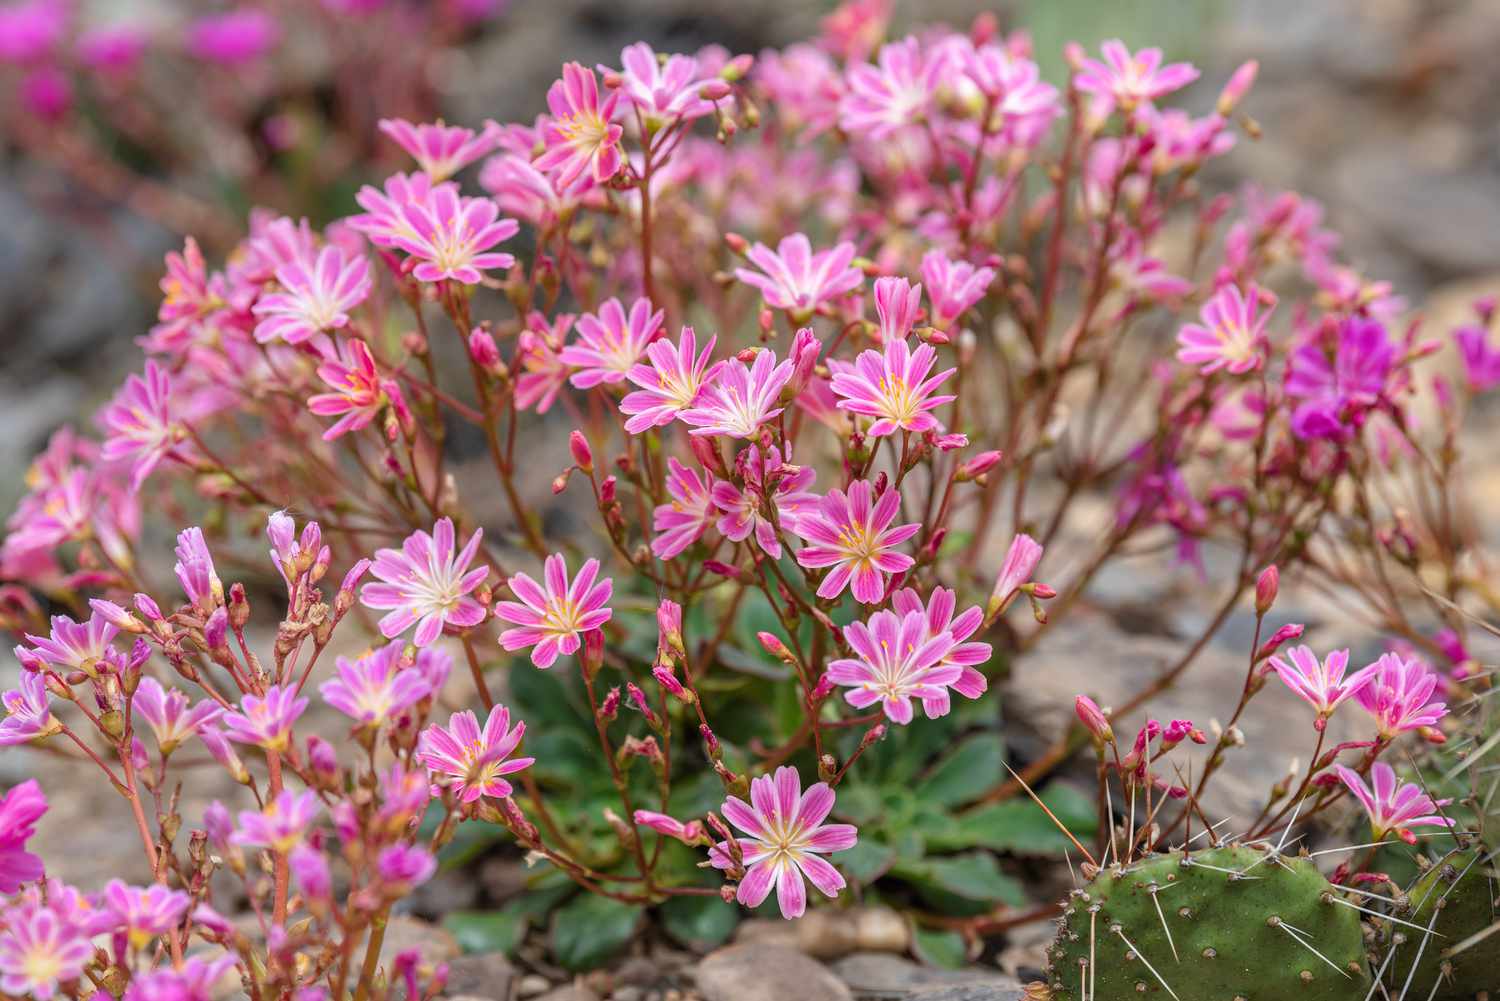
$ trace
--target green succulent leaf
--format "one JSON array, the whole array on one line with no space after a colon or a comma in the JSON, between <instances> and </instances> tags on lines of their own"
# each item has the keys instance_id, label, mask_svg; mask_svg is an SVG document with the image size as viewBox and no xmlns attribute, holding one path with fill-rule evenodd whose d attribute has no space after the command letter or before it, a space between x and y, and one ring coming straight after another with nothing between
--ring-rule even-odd
<instances>
[{"instance_id":1,"label":"green succulent leaf","mask_svg":"<svg viewBox=\"0 0 1500 1001\"><path fill-rule=\"evenodd\" d=\"M663 926L669 935L685 946L705 952L727 940L741 920L737 906L726 903L717 896L680 896L671 898L660 907L660 914Z\"/></svg>"},{"instance_id":2,"label":"green succulent leaf","mask_svg":"<svg viewBox=\"0 0 1500 1001\"><path fill-rule=\"evenodd\" d=\"M554 959L566 969L577 972L597 968L615 956L631 939L642 913L641 907L588 893L581 893L553 914L549 940Z\"/></svg>"},{"instance_id":3,"label":"green succulent leaf","mask_svg":"<svg viewBox=\"0 0 1500 1001\"><path fill-rule=\"evenodd\" d=\"M524 935L528 922L527 916L516 909L503 909L495 911L456 911L443 916L442 926L451 933L465 953L499 952L508 954L514 950Z\"/></svg>"}]
</instances>

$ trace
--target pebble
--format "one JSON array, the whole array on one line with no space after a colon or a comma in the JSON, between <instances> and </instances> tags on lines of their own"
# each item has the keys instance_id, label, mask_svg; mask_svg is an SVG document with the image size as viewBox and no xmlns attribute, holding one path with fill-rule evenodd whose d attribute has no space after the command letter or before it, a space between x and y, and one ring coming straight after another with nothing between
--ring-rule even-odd
<instances>
[{"instance_id":1,"label":"pebble","mask_svg":"<svg viewBox=\"0 0 1500 1001\"><path fill-rule=\"evenodd\" d=\"M825 967L801 952L782 946L743 944L717 950L703 959L696 971L697 987L707 1001L851 1001L853 997L847 986Z\"/></svg>"},{"instance_id":2,"label":"pebble","mask_svg":"<svg viewBox=\"0 0 1500 1001\"><path fill-rule=\"evenodd\" d=\"M832 971L849 987L856 998L898 995L915 990L942 987L966 987L1019 988L1019 983L997 970L981 967L952 970L924 966L899 956L881 953L856 953L831 964Z\"/></svg>"},{"instance_id":3,"label":"pebble","mask_svg":"<svg viewBox=\"0 0 1500 1001\"><path fill-rule=\"evenodd\" d=\"M457 956L448 961L448 981L445 993L451 998L456 995L473 995L495 1001L510 1001L517 976L515 968L503 953L475 953Z\"/></svg>"}]
</instances>

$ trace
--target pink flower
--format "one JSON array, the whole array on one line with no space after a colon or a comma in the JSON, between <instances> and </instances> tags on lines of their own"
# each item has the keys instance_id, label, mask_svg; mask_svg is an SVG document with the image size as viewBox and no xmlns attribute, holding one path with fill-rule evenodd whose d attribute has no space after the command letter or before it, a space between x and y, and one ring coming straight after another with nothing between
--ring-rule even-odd
<instances>
[{"instance_id":1,"label":"pink flower","mask_svg":"<svg viewBox=\"0 0 1500 1001\"><path fill-rule=\"evenodd\" d=\"M377 856L376 869L387 894L397 897L406 895L413 888L427 881L437 870L437 859L424 848L404 843L387 846Z\"/></svg>"},{"instance_id":2,"label":"pink flower","mask_svg":"<svg viewBox=\"0 0 1500 1001\"><path fill-rule=\"evenodd\" d=\"M1453 334L1464 368L1466 380L1471 390L1478 392L1490 389L1500 383L1500 351L1490 345L1486 329L1481 326L1465 326L1455 330Z\"/></svg>"},{"instance_id":3,"label":"pink flower","mask_svg":"<svg viewBox=\"0 0 1500 1001\"><path fill-rule=\"evenodd\" d=\"M257 61L267 54L280 41L281 27L272 15L251 6L199 18L188 27L187 49L199 59L234 67Z\"/></svg>"},{"instance_id":4,"label":"pink flower","mask_svg":"<svg viewBox=\"0 0 1500 1001\"><path fill-rule=\"evenodd\" d=\"M854 825L824 823L835 803L835 793L826 783L819 782L803 793L799 775L792 767L780 766L773 777L764 775L751 780L751 804L730 796L721 807L725 818L748 837L738 839L746 872L737 889L737 900L746 907L758 907L776 886L780 910L786 920L802 916L806 908L804 877L826 896L835 897L846 884L843 876L821 855L852 848L858 840ZM734 865L727 841L711 846L708 857L715 868L728 869Z\"/></svg>"},{"instance_id":5,"label":"pink flower","mask_svg":"<svg viewBox=\"0 0 1500 1001\"><path fill-rule=\"evenodd\" d=\"M170 455L184 456L180 443L185 434L174 419L171 397L172 382L167 372L153 361L147 361L143 375L131 375L112 401L100 414L100 421L107 434L100 456L107 461L129 459L133 461L131 489L137 491L162 459Z\"/></svg>"},{"instance_id":6,"label":"pink flower","mask_svg":"<svg viewBox=\"0 0 1500 1001\"><path fill-rule=\"evenodd\" d=\"M336 391L311 396L308 400L308 411L320 416L342 415L322 436L324 440L331 441L346 433L364 428L389 404L403 424L410 424L411 416L396 380L382 377L367 344L358 338L351 338L340 345L340 358L322 363L317 370L320 379Z\"/></svg>"},{"instance_id":7,"label":"pink flower","mask_svg":"<svg viewBox=\"0 0 1500 1001\"><path fill-rule=\"evenodd\" d=\"M696 335L692 327L683 326L678 344L674 346L662 338L652 342L644 348L651 365L636 363L627 372L628 379L640 388L625 396L620 405L621 412L631 415L625 426L626 432L635 436L650 428L667 425L698 402L703 386L714 379L723 363L710 363L717 337L710 337L700 353L697 349Z\"/></svg>"},{"instance_id":8,"label":"pink flower","mask_svg":"<svg viewBox=\"0 0 1500 1001\"><path fill-rule=\"evenodd\" d=\"M293 518L283 510L268 515L266 534L272 545L269 555L285 583L290 587L301 575L320 562L326 565L332 555L329 547L322 544L321 528L317 521L307 520L299 537L296 533L296 526Z\"/></svg>"},{"instance_id":9,"label":"pink flower","mask_svg":"<svg viewBox=\"0 0 1500 1001\"><path fill-rule=\"evenodd\" d=\"M61 0L22 0L0 7L0 61L21 64L33 63L50 55L67 33L70 16L69 5Z\"/></svg>"},{"instance_id":10,"label":"pink flower","mask_svg":"<svg viewBox=\"0 0 1500 1001\"><path fill-rule=\"evenodd\" d=\"M1104 62L1086 58L1074 81L1078 89L1094 95L1109 107L1117 104L1127 111L1186 86L1199 76L1198 70L1186 63L1176 63L1162 66L1162 51L1158 48L1144 48L1133 56L1122 41L1108 40L1101 46Z\"/></svg>"},{"instance_id":11,"label":"pink flower","mask_svg":"<svg viewBox=\"0 0 1500 1001\"><path fill-rule=\"evenodd\" d=\"M249 847L264 847L278 853L287 853L301 842L308 828L317 817L321 810L318 794L313 789L297 793L284 788L262 811L244 811L239 814L238 828L230 838L232 844Z\"/></svg>"},{"instance_id":12,"label":"pink flower","mask_svg":"<svg viewBox=\"0 0 1500 1001\"><path fill-rule=\"evenodd\" d=\"M973 305L981 299L994 279L995 271L988 267L978 268L964 261L951 261L941 251L933 250L924 254L921 265L921 274L933 311L930 323L937 328L947 330Z\"/></svg>"},{"instance_id":13,"label":"pink flower","mask_svg":"<svg viewBox=\"0 0 1500 1001\"><path fill-rule=\"evenodd\" d=\"M559 314L550 322L538 311L527 316L528 329L522 331L518 337L515 366L519 373L516 379L515 399L518 409L534 409L539 414L546 413L568 378L568 369L559 356L561 346L575 320L574 314Z\"/></svg>"},{"instance_id":14,"label":"pink flower","mask_svg":"<svg viewBox=\"0 0 1500 1001\"><path fill-rule=\"evenodd\" d=\"M0 747L24 743L59 732L60 726L50 713L49 697L44 676L36 672L22 671L17 688L0 693L0 704L7 714L0 721Z\"/></svg>"},{"instance_id":15,"label":"pink flower","mask_svg":"<svg viewBox=\"0 0 1500 1001\"><path fill-rule=\"evenodd\" d=\"M178 969L167 964L155 970L134 973L121 1001L211 1001L220 994L220 984L238 962L238 956L227 954L214 959L206 959L200 956L188 957ZM206 905L195 910L194 919L200 925L206 924L203 913Z\"/></svg>"},{"instance_id":16,"label":"pink flower","mask_svg":"<svg viewBox=\"0 0 1500 1001\"><path fill-rule=\"evenodd\" d=\"M697 540L714 520L715 508L708 485L696 470L685 466L674 457L669 457L666 487L672 502L657 506L653 514L653 530L656 534L651 544L653 554L660 560L670 560L679 555Z\"/></svg>"},{"instance_id":17,"label":"pink flower","mask_svg":"<svg viewBox=\"0 0 1500 1001\"><path fill-rule=\"evenodd\" d=\"M588 389L602 383L621 383L661 329L664 311L653 311L651 302L643 297L636 300L628 314L617 297L603 303L597 314L586 314L578 319L576 327L580 342L564 347L558 357L562 362L579 370L573 374L570 381L575 388Z\"/></svg>"},{"instance_id":18,"label":"pink flower","mask_svg":"<svg viewBox=\"0 0 1500 1001\"><path fill-rule=\"evenodd\" d=\"M1396 348L1378 321L1351 315L1340 326L1331 352L1320 343L1311 341L1298 347L1288 360L1285 384L1287 396L1301 401L1292 415L1292 429L1299 437L1341 440L1349 437L1360 424L1366 410L1379 401L1396 360Z\"/></svg>"},{"instance_id":19,"label":"pink flower","mask_svg":"<svg viewBox=\"0 0 1500 1001\"><path fill-rule=\"evenodd\" d=\"M11 894L18 892L22 883L36 882L44 876L44 866L40 857L25 850L25 842L35 834L35 824L46 812L48 804L36 779L27 779L0 797L0 893Z\"/></svg>"},{"instance_id":20,"label":"pink flower","mask_svg":"<svg viewBox=\"0 0 1500 1001\"><path fill-rule=\"evenodd\" d=\"M964 74L986 99L994 103L994 113L1000 117L1000 125L1009 138L1028 138L1035 133L1039 138L1058 110L1058 90L1051 85L1041 81L1039 68L1032 59L1020 58L995 43L976 46L966 45L958 48Z\"/></svg>"},{"instance_id":21,"label":"pink flower","mask_svg":"<svg viewBox=\"0 0 1500 1001\"><path fill-rule=\"evenodd\" d=\"M703 843L707 840L704 825L699 821L695 820L684 823L668 815L645 810L636 810L633 817L635 824L647 827L661 834L678 840L690 846Z\"/></svg>"},{"instance_id":22,"label":"pink flower","mask_svg":"<svg viewBox=\"0 0 1500 1001\"><path fill-rule=\"evenodd\" d=\"M843 242L828 250L813 253L810 242L803 233L795 233L782 239L774 252L764 244L756 243L747 253L747 259L761 271L739 268L734 272L740 280L761 290L765 302L773 308L787 310L797 323L804 323L821 304L860 287L864 278L858 269L850 266L856 251L852 243Z\"/></svg>"},{"instance_id":23,"label":"pink flower","mask_svg":"<svg viewBox=\"0 0 1500 1001\"><path fill-rule=\"evenodd\" d=\"M1389 740L1406 731L1436 725L1449 710L1441 700L1430 700L1439 677L1418 658L1403 659L1398 653L1386 653L1372 665L1374 670L1368 681L1355 692L1355 700L1377 720L1380 739Z\"/></svg>"},{"instance_id":24,"label":"pink flower","mask_svg":"<svg viewBox=\"0 0 1500 1001\"><path fill-rule=\"evenodd\" d=\"M34 998L38 1001L50 1001L56 994L60 983L77 981L82 975L83 967L92 959L94 950L88 934L47 905L9 908L5 931L0 934L0 989L10 996Z\"/></svg>"},{"instance_id":25,"label":"pink flower","mask_svg":"<svg viewBox=\"0 0 1500 1001\"><path fill-rule=\"evenodd\" d=\"M780 559L783 551L776 527L795 532L799 518L819 505L820 499L806 489L815 479L815 471L811 466L798 467L783 462L781 452L775 445L763 450L752 446L739 454L736 460L744 483L743 490L728 481L720 480L714 483L711 492L714 504L723 514L718 520L717 528L729 540L739 542L753 535L759 548L774 559ZM766 504L775 506L776 525L763 512Z\"/></svg>"},{"instance_id":26,"label":"pink flower","mask_svg":"<svg viewBox=\"0 0 1500 1001\"><path fill-rule=\"evenodd\" d=\"M1356 694L1373 679L1379 664L1370 665L1345 678L1349 653L1347 649L1332 651L1322 663L1308 646L1302 645L1288 651L1289 662L1278 656L1270 658L1270 663L1280 678L1292 691L1317 710L1318 716L1315 725L1319 730L1323 729L1327 719L1339 705Z\"/></svg>"},{"instance_id":27,"label":"pink flower","mask_svg":"<svg viewBox=\"0 0 1500 1001\"><path fill-rule=\"evenodd\" d=\"M697 405L678 413L681 420L694 427L693 435L720 434L736 438L752 438L758 434L761 425L780 414L783 408L778 405L781 391L793 374L793 364L790 359L777 364L775 353L769 350L760 350L749 368L739 361L726 361L718 370L713 380L705 385Z\"/></svg>"},{"instance_id":28,"label":"pink flower","mask_svg":"<svg viewBox=\"0 0 1500 1001\"><path fill-rule=\"evenodd\" d=\"M402 667L402 644L394 642L354 660L338 657L336 662L338 677L321 683L319 690L326 702L361 725L377 727L433 692L424 675L414 667Z\"/></svg>"},{"instance_id":29,"label":"pink flower","mask_svg":"<svg viewBox=\"0 0 1500 1001\"><path fill-rule=\"evenodd\" d=\"M988 602L987 615L993 615L1004 609L1023 585L1029 582L1043 554L1043 547L1028 535L1021 533L1014 536Z\"/></svg>"},{"instance_id":30,"label":"pink flower","mask_svg":"<svg viewBox=\"0 0 1500 1001\"><path fill-rule=\"evenodd\" d=\"M515 235L520 226L514 219L500 219L498 206L492 199L462 197L452 184L438 184L422 199L399 206L407 229L392 231L391 244L413 256L406 263L417 280L425 282L452 280L469 285L480 283L486 270L508 269L515 264L515 258L509 253L490 251L495 245Z\"/></svg>"},{"instance_id":31,"label":"pink flower","mask_svg":"<svg viewBox=\"0 0 1500 1001\"><path fill-rule=\"evenodd\" d=\"M553 554L546 559L544 567L545 589L524 573L514 574L507 583L520 602L502 601L495 605L496 617L519 626L501 633L500 643L508 652L534 646L531 658L536 667L544 669L550 667L560 654L573 655L580 648L580 635L599 628L612 617L612 611L607 605L614 587L610 578L598 581L599 561L591 558L584 563L570 585L565 560L561 554Z\"/></svg>"},{"instance_id":32,"label":"pink flower","mask_svg":"<svg viewBox=\"0 0 1500 1001\"><path fill-rule=\"evenodd\" d=\"M904 338L887 341L883 354L872 350L862 351L853 364L831 362L833 392L840 397L838 408L876 419L865 434L873 438L893 434L897 431L914 432L939 430L943 427L931 413L932 409L954 400L952 395L933 396L934 391L957 370L950 368L928 378L937 354L931 344L921 344L913 353Z\"/></svg>"},{"instance_id":33,"label":"pink flower","mask_svg":"<svg viewBox=\"0 0 1500 1001\"><path fill-rule=\"evenodd\" d=\"M336 245L322 248L315 260L292 259L276 269L275 277L282 291L265 295L253 305L253 312L259 319L254 331L257 342L265 343L278 338L292 344L300 343L320 334L343 328L349 323L348 311L364 301L371 289L368 260L362 256L347 257Z\"/></svg>"},{"instance_id":34,"label":"pink flower","mask_svg":"<svg viewBox=\"0 0 1500 1001\"><path fill-rule=\"evenodd\" d=\"M415 623L414 645L425 648L437 639L445 625L462 629L478 625L485 617L484 605L470 595L489 575L488 565L468 570L482 540L483 530L478 528L461 550L455 553L455 530L451 519L444 517L435 524L432 534L419 530L407 537L400 550L380 549L370 569L378 581L364 584L359 600L368 608L391 611L378 622L382 633L389 640L401 635Z\"/></svg>"},{"instance_id":35,"label":"pink flower","mask_svg":"<svg viewBox=\"0 0 1500 1001\"><path fill-rule=\"evenodd\" d=\"M525 723L519 721L509 730L509 711L504 705L494 705L481 732L473 711L465 711L452 714L447 729L434 723L424 730L419 740L417 759L428 769L434 786L452 788L461 803L471 803L484 796L502 798L511 795L512 785L503 776L528 768L535 758L506 759L519 745L525 731Z\"/></svg>"},{"instance_id":36,"label":"pink flower","mask_svg":"<svg viewBox=\"0 0 1500 1001\"><path fill-rule=\"evenodd\" d=\"M858 657L834 660L828 665L827 676L834 684L851 687L844 699L860 710L880 702L886 717L903 726L913 720L912 698L921 699L930 718L948 712L947 686L959 681L963 670L961 665L943 662L956 643L948 631L929 632L926 614L916 609L901 615L885 610L876 612L867 623L851 622L844 630L845 639Z\"/></svg>"},{"instance_id":37,"label":"pink flower","mask_svg":"<svg viewBox=\"0 0 1500 1001\"><path fill-rule=\"evenodd\" d=\"M131 701L132 706L146 722L155 736L162 754L167 755L189 737L198 733L203 726L216 720L222 712L221 706L205 698L193 706L185 693L176 689L166 689L154 678L148 676L142 678Z\"/></svg>"},{"instance_id":38,"label":"pink flower","mask_svg":"<svg viewBox=\"0 0 1500 1001\"><path fill-rule=\"evenodd\" d=\"M623 128L611 122L620 94L612 91L601 103L597 79L593 72L573 61L564 65L562 78L551 85L546 98L552 117L543 127L545 150L534 162L538 169L557 172L559 185L566 186L585 174L599 185L609 180L620 170L623 160L620 144Z\"/></svg>"},{"instance_id":39,"label":"pink flower","mask_svg":"<svg viewBox=\"0 0 1500 1001\"><path fill-rule=\"evenodd\" d=\"M100 897L100 904L113 921L113 927L124 931L133 948L142 949L154 938L174 930L192 904L192 898L183 890L173 890L162 884L153 884L146 888L131 886L118 879L113 879L106 886Z\"/></svg>"},{"instance_id":40,"label":"pink flower","mask_svg":"<svg viewBox=\"0 0 1500 1001\"><path fill-rule=\"evenodd\" d=\"M174 552L176 559L173 570L190 602L203 612L210 613L217 607L224 605L224 590L208 548L201 528L194 526L179 532Z\"/></svg>"},{"instance_id":41,"label":"pink flower","mask_svg":"<svg viewBox=\"0 0 1500 1001\"><path fill-rule=\"evenodd\" d=\"M834 567L818 587L817 596L827 599L836 598L851 584L855 599L866 604L878 604L884 597L887 574L907 571L915 563L911 557L893 550L921 530L920 523L891 526L900 509L900 491L890 487L875 501L870 483L861 480L851 483L847 493L834 488L823 499L821 506L799 517L792 531L810 543L797 553L798 564L809 568Z\"/></svg>"},{"instance_id":42,"label":"pink flower","mask_svg":"<svg viewBox=\"0 0 1500 1001\"><path fill-rule=\"evenodd\" d=\"M921 43L913 36L884 45L878 55L878 65L860 64L851 66L847 72L847 91L840 105L840 125L846 132L872 140L886 139L900 129L921 123L930 111L948 65L941 52L923 53Z\"/></svg>"},{"instance_id":43,"label":"pink flower","mask_svg":"<svg viewBox=\"0 0 1500 1001\"><path fill-rule=\"evenodd\" d=\"M434 123L414 124L402 119L381 119L378 128L416 160L424 173L434 182L444 181L465 167L493 151L499 143L500 127L491 122L477 137L472 129L447 125L440 120Z\"/></svg>"},{"instance_id":44,"label":"pink flower","mask_svg":"<svg viewBox=\"0 0 1500 1001\"><path fill-rule=\"evenodd\" d=\"M637 107L649 123L663 124L678 118L688 121L713 113L713 104L703 96L704 91L724 87L723 82L699 77L699 60L689 56L674 54L662 61L646 42L638 42L623 49L621 53L622 71L619 75L619 89L628 101Z\"/></svg>"},{"instance_id":45,"label":"pink flower","mask_svg":"<svg viewBox=\"0 0 1500 1001\"><path fill-rule=\"evenodd\" d=\"M364 234L375 246L388 248L397 246L397 238L416 239L419 235L406 216L406 206L426 204L438 189L448 190L454 197L458 196L458 186L452 182L435 183L424 173L419 171L408 175L399 173L387 178L381 190L365 184L356 195L356 201L366 212L350 217L347 221L350 227Z\"/></svg>"},{"instance_id":46,"label":"pink flower","mask_svg":"<svg viewBox=\"0 0 1500 1001\"><path fill-rule=\"evenodd\" d=\"M987 679L977 668L990 660L993 650L989 643L968 640L982 626L984 614L980 606L972 606L955 618L956 596L952 589L934 588L926 608L913 588L903 588L892 595L892 609L901 618L915 611L926 618L926 640L946 634L952 639L952 645L937 665L941 667L956 665L960 672L958 678L947 685L968 699L976 699L987 690ZM930 718L946 715L950 701L946 689L939 694L924 698L924 712Z\"/></svg>"},{"instance_id":47,"label":"pink flower","mask_svg":"<svg viewBox=\"0 0 1500 1001\"><path fill-rule=\"evenodd\" d=\"M285 751L289 746L292 727L309 705L309 699L296 695L296 689L291 686L272 685L262 697L247 693L241 701L242 712L225 712L221 719L227 730L228 739L240 743L255 745L269 751Z\"/></svg>"},{"instance_id":48,"label":"pink flower","mask_svg":"<svg viewBox=\"0 0 1500 1001\"><path fill-rule=\"evenodd\" d=\"M92 675L96 673L100 662L107 661L112 652L111 643L118 632L117 628L103 616L95 612L86 623L79 623L66 616L53 616L51 620L51 634L47 638L28 634L24 638L33 645L35 653L44 661L65 673L76 670Z\"/></svg>"},{"instance_id":49,"label":"pink flower","mask_svg":"<svg viewBox=\"0 0 1500 1001\"><path fill-rule=\"evenodd\" d=\"M1400 785L1393 769L1385 762L1376 762L1371 769L1371 785L1367 786L1358 773L1342 765L1335 765L1336 772L1347 788L1362 804L1370 818L1374 841L1380 841L1392 832L1409 844L1415 844L1417 839L1408 828L1414 826L1453 826L1454 821L1437 814L1437 810L1452 801L1447 799L1432 801L1415 782Z\"/></svg>"},{"instance_id":50,"label":"pink flower","mask_svg":"<svg viewBox=\"0 0 1500 1001\"><path fill-rule=\"evenodd\" d=\"M1261 348L1265 339L1264 329L1272 310L1257 316L1261 292L1252 284L1247 297L1235 285L1226 285L1204 304L1200 312L1201 324L1186 324L1179 330L1177 359L1184 364L1201 366L1200 372L1205 375L1224 369L1233 374L1241 374L1258 369L1262 361Z\"/></svg>"}]
</instances>

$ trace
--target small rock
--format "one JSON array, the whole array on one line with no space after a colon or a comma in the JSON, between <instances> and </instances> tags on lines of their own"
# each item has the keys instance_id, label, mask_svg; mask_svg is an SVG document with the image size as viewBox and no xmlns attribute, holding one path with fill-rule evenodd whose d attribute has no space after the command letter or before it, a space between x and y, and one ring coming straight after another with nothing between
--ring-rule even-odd
<instances>
[{"instance_id":1,"label":"small rock","mask_svg":"<svg viewBox=\"0 0 1500 1001\"><path fill-rule=\"evenodd\" d=\"M856 997L879 997L938 986L1017 986L1017 982L997 970L980 967L952 970L924 966L899 956L882 953L856 953L833 963L831 969L850 988Z\"/></svg>"},{"instance_id":2,"label":"small rock","mask_svg":"<svg viewBox=\"0 0 1500 1001\"><path fill-rule=\"evenodd\" d=\"M445 993L451 998L457 995L475 995L497 1001L510 1001L517 972L503 953L476 953L458 956L448 961L448 981Z\"/></svg>"},{"instance_id":3,"label":"small rock","mask_svg":"<svg viewBox=\"0 0 1500 1001\"><path fill-rule=\"evenodd\" d=\"M441 927L407 915L393 915L389 919L381 946L381 964L390 969L397 955L414 949L418 951L424 963L433 964L452 961L461 954L461 948L451 933ZM472 993L490 997L498 997L486 991L458 990L450 976L449 994ZM499 996L504 1001L508 1001L508 996Z\"/></svg>"},{"instance_id":4,"label":"small rock","mask_svg":"<svg viewBox=\"0 0 1500 1001\"><path fill-rule=\"evenodd\" d=\"M518 998L529 998L545 993L552 987L552 983L544 977L534 974L529 974L519 979L515 992Z\"/></svg>"},{"instance_id":5,"label":"small rock","mask_svg":"<svg viewBox=\"0 0 1500 1001\"><path fill-rule=\"evenodd\" d=\"M782 946L746 944L732 946L715 951L702 960L696 971L696 984L707 1001L851 1001L852 997L848 988L825 967L796 950Z\"/></svg>"},{"instance_id":6,"label":"small rock","mask_svg":"<svg viewBox=\"0 0 1500 1001\"><path fill-rule=\"evenodd\" d=\"M791 947L821 959L832 959L854 952L904 952L910 947L910 930L905 920L896 912L888 908L857 908L848 910L819 909L791 921L752 919L741 922L734 941Z\"/></svg>"},{"instance_id":7,"label":"small rock","mask_svg":"<svg viewBox=\"0 0 1500 1001\"><path fill-rule=\"evenodd\" d=\"M920 989L905 996L904 1001L1029 1001L1026 989L1016 982L1011 981L1012 987L1004 984L983 984L957 985Z\"/></svg>"},{"instance_id":8,"label":"small rock","mask_svg":"<svg viewBox=\"0 0 1500 1001\"><path fill-rule=\"evenodd\" d=\"M643 1001L646 996L645 988L633 985L627 985L619 988L609 995L609 1001Z\"/></svg>"},{"instance_id":9,"label":"small rock","mask_svg":"<svg viewBox=\"0 0 1500 1001\"><path fill-rule=\"evenodd\" d=\"M599 1001L599 995L590 989L582 985L570 984L552 990L538 998L537 1001Z\"/></svg>"}]
</instances>

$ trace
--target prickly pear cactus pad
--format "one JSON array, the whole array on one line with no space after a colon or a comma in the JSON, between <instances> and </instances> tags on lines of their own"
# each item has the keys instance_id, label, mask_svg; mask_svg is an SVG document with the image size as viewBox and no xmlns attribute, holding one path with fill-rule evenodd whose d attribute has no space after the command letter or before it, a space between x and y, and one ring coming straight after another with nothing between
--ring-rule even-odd
<instances>
[{"instance_id":1,"label":"prickly pear cactus pad","mask_svg":"<svg viewBox=\"0 0 1500 1001\"><path fill-rule=\"evenodd\" d=\"M1494 859L1481 847L1454 851L1412 883L1405 894L1409 905L1394 916L1410 925L1387 925L1381 929L1381 948L1395 950L1386 965L1385 981L1394 997L1405 987L1405 996L1436 1001L1472 1001L1481 991L1500 992L1500 932L1475 939L1500 918L1497 896L1500 887L1492 875ZM1410 924L1433 931L1431 938Z\"/></svg>"},{"instance_id":2,"label":"prickly pear cactus pad","mask_svg":"<svg viewBox=\"0 0 1500 1001\"><path fill-rule=\"evenodd\" d=\"M1358 910L1336 903L1335 890L1310 861L1277 854L1269 845L1225 847L1149 856L1128 865L1099 871L1087 885L1071 894L1049 955L1051 984L1055 1001L1132 1001L1141 997L1201 1001L1364 1001L1371 986Z\"/></svg>"}]
</instances>

